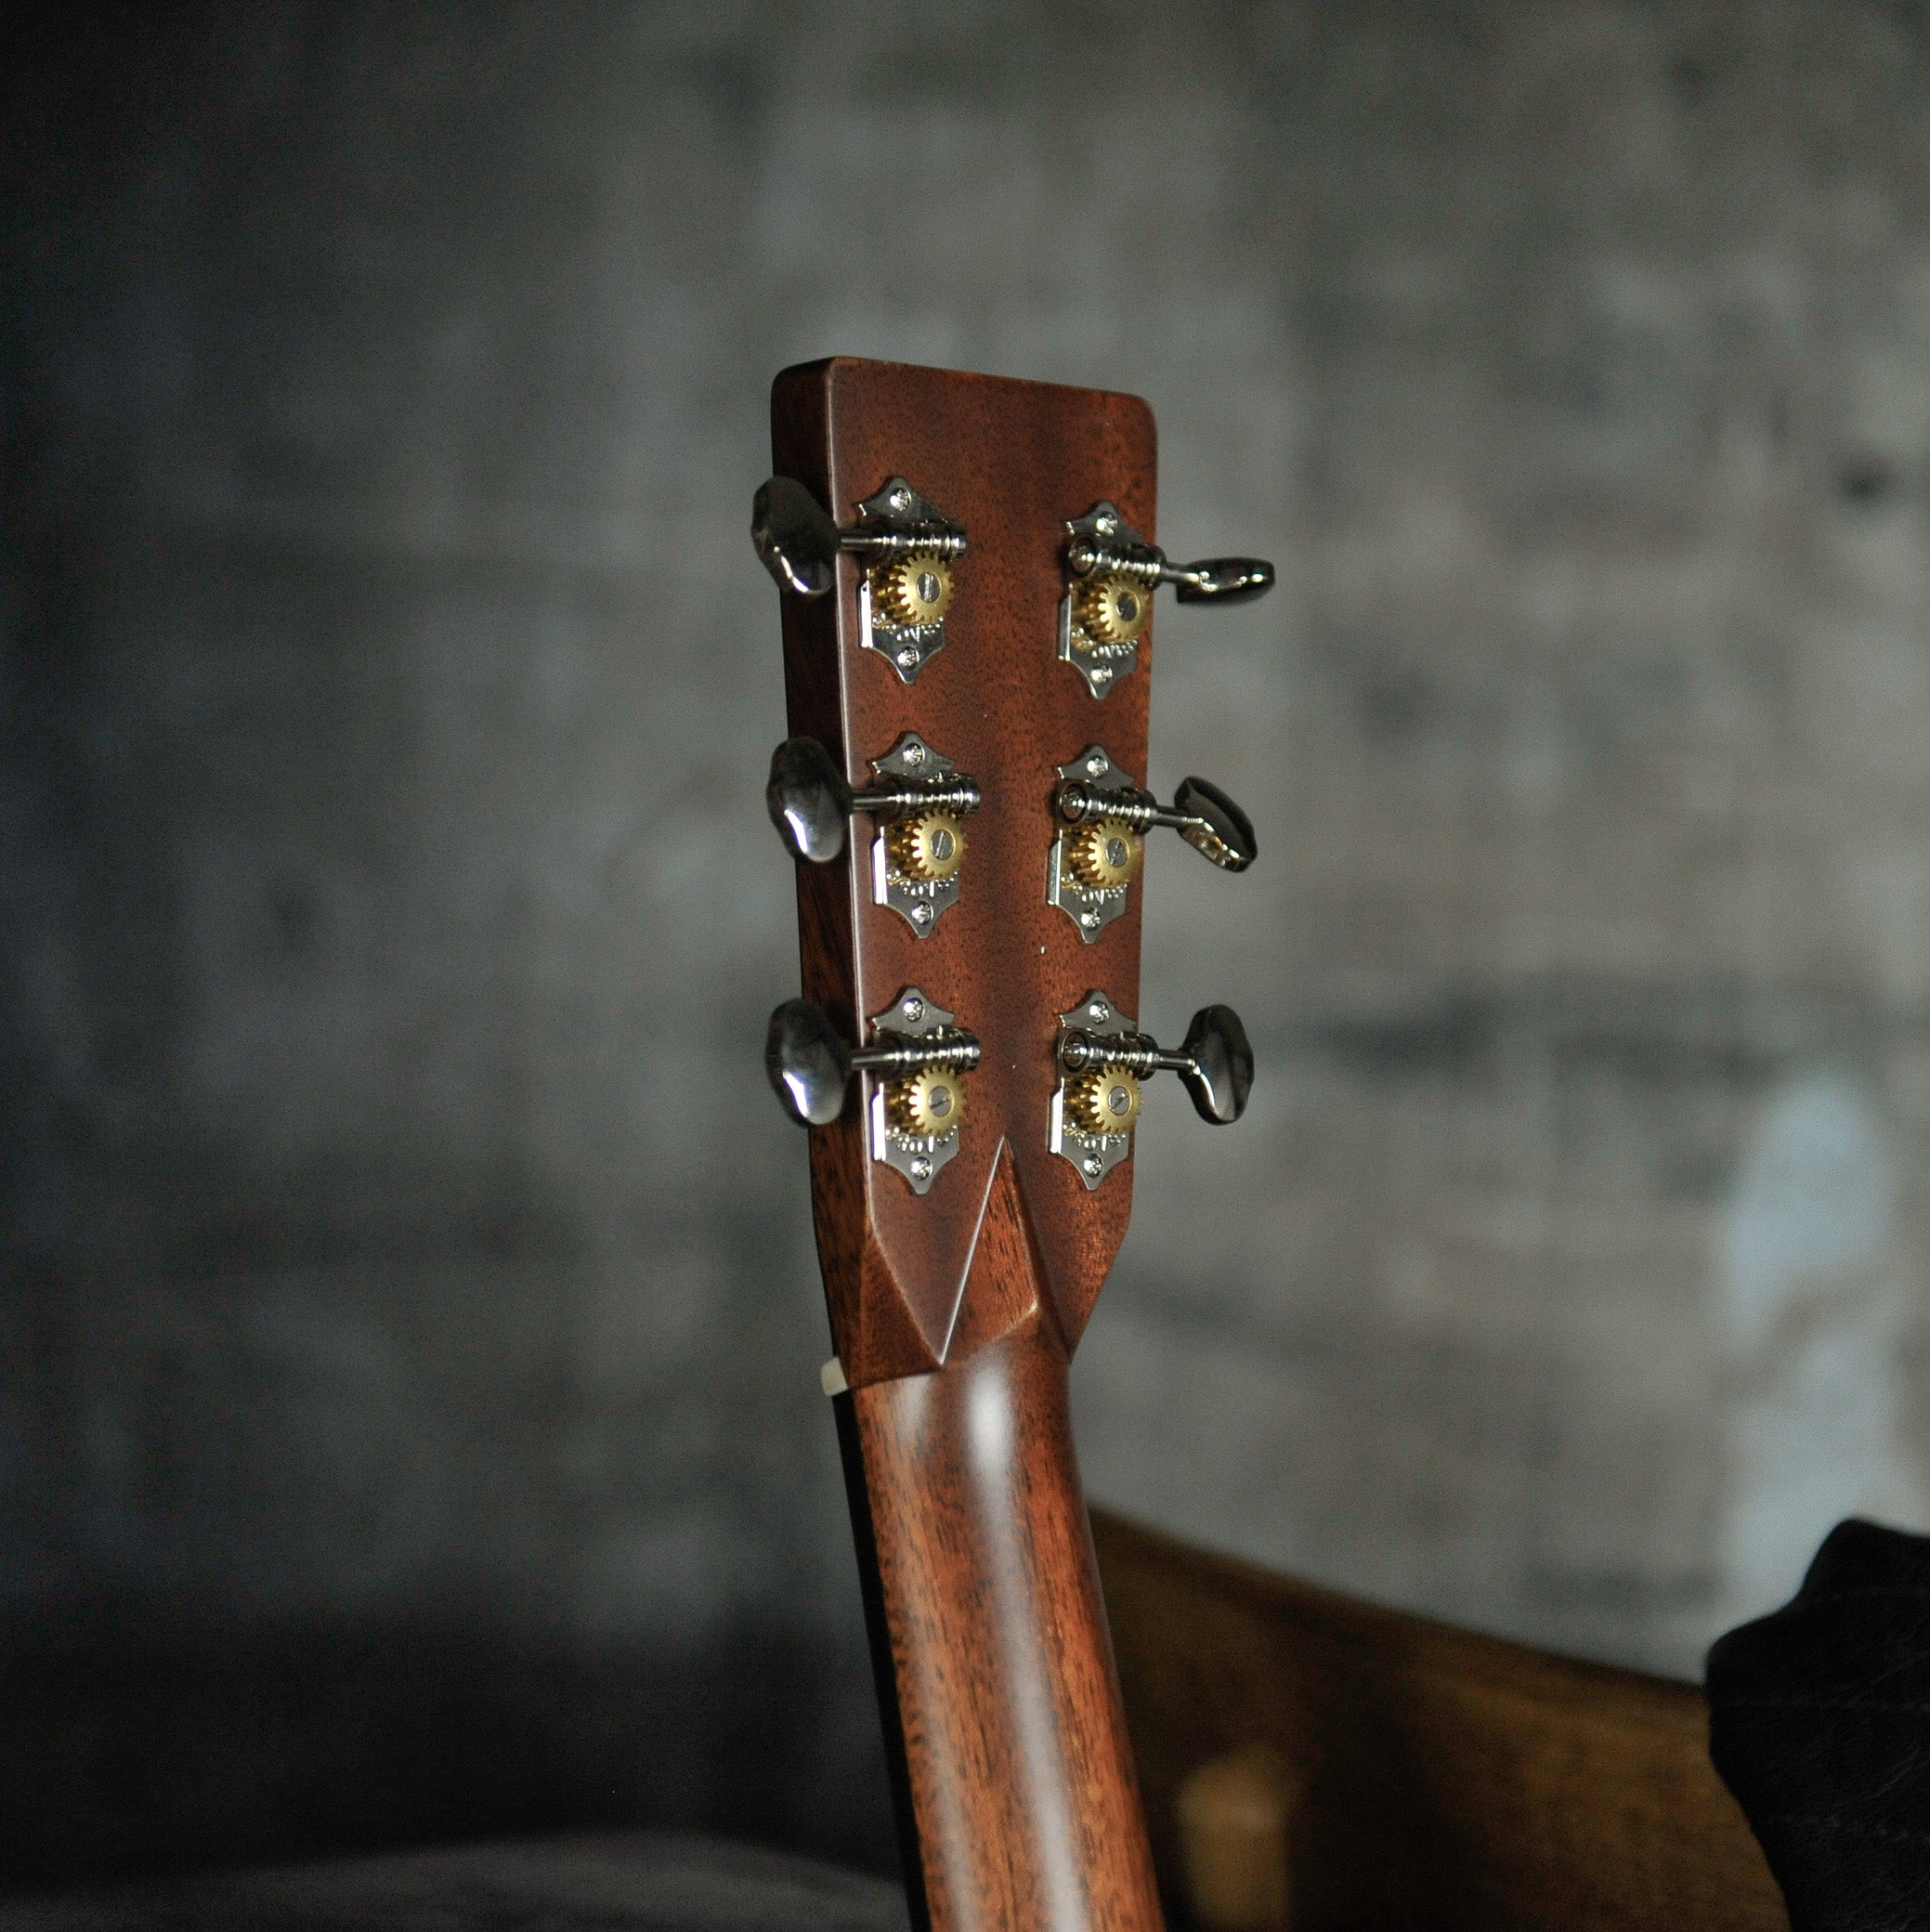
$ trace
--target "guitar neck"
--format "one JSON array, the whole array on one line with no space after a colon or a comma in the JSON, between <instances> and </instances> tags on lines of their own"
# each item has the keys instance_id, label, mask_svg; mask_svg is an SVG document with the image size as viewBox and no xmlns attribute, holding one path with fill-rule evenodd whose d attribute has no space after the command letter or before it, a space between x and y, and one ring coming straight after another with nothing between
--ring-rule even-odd
<instances>
[{"instance_id":1,"label":"guitar neck","mask_svg":"<svg viewBox=\"0 0 1930 1932\"><path fill-rule=\"evenodd\" d=\"M1037 1297L1011 1326L941 1373L886 1380L838 1396L839 1428L915 1924L954 1931L1032 1926L1055 1932L1158 1932L1161 1914L1069 1426L1065 1346ZM1008 1199L996 1189L989 1213L1000 1221L975 1263L973 1287L1002 1307L1036 1289Z\"/></svg>"},{"instance_id":2,"label":"guitar neck","mask_svg":"<svg viewBox=\"0 0 1930 1932\"><path fill-rule=\"evenodd\" d=\"M1067 1364L1127 1227L1142 1082L1173 1069L1206 1119L1230 1122L1244 1108L1252 1057L1229 1009L1202 1009L1180 1047L1162 1048L1137 1025L1143 836L1164 826L1222 868L1243 870L1255 851L1245 815L1207 780L1188 778L1166 806L1145 787L1152 595L1164 581L1187 601L1236 601L1266 588L1271 567L1245 558L1171 567L1154 544L1154 433L1147 407L1132 397L840 359L785 372L773 388L774 477L758 495L752 538L782 591L790 738L774 756L767 803L797 868L803 999L774 1013L765 1061L780 1103L812 1132L812 1201L838 1365L840 1429L914 1910L935 1932L1157 1932L1160 1913L1067 1419Z\"/></svg>"}]
</instances>

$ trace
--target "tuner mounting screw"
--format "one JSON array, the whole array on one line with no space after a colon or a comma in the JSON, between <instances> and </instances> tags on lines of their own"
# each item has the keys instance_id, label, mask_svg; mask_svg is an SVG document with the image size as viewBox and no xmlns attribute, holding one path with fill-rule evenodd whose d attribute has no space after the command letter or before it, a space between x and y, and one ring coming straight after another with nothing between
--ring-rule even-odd
<instances>
[{"instance_id":1,"label":"tuner mounting screw","mask_svg":"<svg viewBox=\"0 0 1930 1932\"><path fill-rule=\"evenodd\" d=\"M941 622L949 607L953 588L951 573L944 560L933 553L915 553L894 558L872 570L872 587L876 608L886 622L903 628Z\"/></svg>"},{"instance_id":2,"label":"tuner mounting screw","mask_svg":"<svg viewBox=\"0 0 1930 1932\"><path fill-rule=\"evenodd\" d=\"M1126 644L1135 642L1144 630L1151 604L1149 588L1123 575L1108 575L1082 582L1076 593L1076 617L1089 636L1102 644Z\"/></svg>"},{"instance_id":3,"label":"tuner mounting screw","mask_svg":"<svg viewBox=\"0 0 1930 1932\"><path fill-rule=\"evenodd\" d=\"M1140 834L1123 819L1108 818L1067 831L1065 859L1069 869L1079 882L1093 889L1106 890L1125 887L1137 875L1144 845Z\"/></svg>"},{"instance_id":4,"label":"tuner mounting screw","mask_svg":"<svg viewBox=\"0 0 1930 1932\"><path fill-rule=\"evenodd\" d=\"M958 872L965 853L965 836L958 819L948 812L932 811L889 824L884 835L892 868L913 880L929 882L946 881Z\"/></svg>"}]
</instances>

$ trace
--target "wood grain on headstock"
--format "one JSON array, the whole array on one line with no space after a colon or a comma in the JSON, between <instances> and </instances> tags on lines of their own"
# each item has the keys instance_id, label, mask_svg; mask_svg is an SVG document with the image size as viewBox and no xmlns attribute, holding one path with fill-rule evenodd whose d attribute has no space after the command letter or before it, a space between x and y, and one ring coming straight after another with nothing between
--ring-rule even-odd
<instances>
[{"instance_id":1,"label":"wood grain on headstock","mask_svg":"<svg viewBox=\"0 0 1930 1932\"><path fill-rule=\"evenodd\" d=\"M907 687L880 656L859 648L856 595L862 563L846 555L836 592L817 600L783 599L790 732L818 738L857 786L905 730L914 729L980 782L986 804L970 822L959 902L925 940L870 900L866 837L855 835L838 862L799 868L803 990L855 1041L905 985L915 982L984 1043L957 1155L922 1199L868 1155L856 1083L839 1123L812 1134L813 1200L835 1342L851 1386L933 1369L1024 1313L1025 1297L1005 1285L1003 1307L964 1307L971 1260L1001 1159L1036 1256L1049 1315L1071 1352L1125 1233L1130 1206L1129 1161L1092 1194L1046 1143L1057 1017L1094 986L1138 1013L1141 894L1091 946L1043 895L1056 769L1097 740L1140 781L1145 780L1152 633L1142 638L1138 667L1101 701L1055 653L1066 522L1108 497L1150 541L1154 534L1155 435L1149 408L1130 396L840 359L784 372L772 393L775 470L806 485L841 525L893 475L901 475L968 530L943 648Z\"/></svg>"}]
</instances>

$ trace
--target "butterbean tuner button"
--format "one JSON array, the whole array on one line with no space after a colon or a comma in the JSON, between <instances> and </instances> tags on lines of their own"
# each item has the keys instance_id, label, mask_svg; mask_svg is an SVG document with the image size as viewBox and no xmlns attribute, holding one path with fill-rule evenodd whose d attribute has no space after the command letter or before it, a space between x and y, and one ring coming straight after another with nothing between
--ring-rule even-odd
<instances>
[{"instance_id":1,"label":"butterbean tuner button","mask_svg":"<svg viewBox=\"0 0 1930 1932\"><path fill-rule=\"evenodd\" d=\"M1123 644L1134 642L1143 632L1150 610L1151 588L1125 575L1108 574L1087 581L1079 586L1076 598L1077 618L1087 633L1098 643Z\"/></svg>"}]
</instances>

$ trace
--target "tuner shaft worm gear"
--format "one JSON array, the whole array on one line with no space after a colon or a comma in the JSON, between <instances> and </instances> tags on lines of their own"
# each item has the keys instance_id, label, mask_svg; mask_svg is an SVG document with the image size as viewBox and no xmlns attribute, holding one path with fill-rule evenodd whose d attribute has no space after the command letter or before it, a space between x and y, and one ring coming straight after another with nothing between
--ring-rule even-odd
<instances>
[{"instance_id":1,"label":"tuner shaft worm gear","mask_svg":"<svg viewBox=\"0 0 1930 1932\"><path fill-rule=\"evenodd\" d=\"M893 868L906 878L927 882L942 882L952 878L960 868L965 849L965 835L958 819L947 811L927 811L892 824L885 832L886 850Z\"/></svg>"},{"instance_id":2,"label":"tuner shaft worm gear","mask_svg":"<svg viewBox=\"0 0 1930 1932\"><path fill-rule=\"evenodd\" d=\"M943 620L949 607L953 589L950 570L945 560L933 554L915 553L893 559L872 572L873 595L880 614L887 622L902 628L932 625Z\"/></svg>"},{"instance_id":3,"label":"tuner shaft worm gear","mask_svg":"<svg viewBox=\"0 0 1930 1932\"><path fill-rule=\"evenodd\" d=\"M1124 644L1135 641L1144 629L1151 609L1151 592L1147 587L1127 577L1115 574L1099 577L1081 584L1076 595L1076 608L1080 624L1089 637L1100 643Z\"/></svg>"},{"instance_id":4,"label":"tuner shaft worm gear","mask_svg":"<svg viewBox=\"0 0 1930 1932\"><path fill-rule=\"evenodd\" d=\"M907 1078L893 1082L887 1092L887 1110L893 1125L906 1132L940 1138L957 1130L964 1113L964 1092L957 1077L946 1069L928 1066Z\"/></svg>"},{"instance_id":5,"label":"tuner shaft worm gear","mask_svg":"<svg viewBox=\"0 0 1930 1932\"><path fill-rule=\"evenodd\" d=\"M1063 1107L1066 1119L1078 1130L1092 1134L1118 1135L1129 1132L1139 1116L1144 1097L1137 1077L1123 1067L1108 1065L1097 1071L1081 1074L1068 1080L1064 1090Z\"/></svg>"},{"instance_id":6,"label":"tuner shaft worm gear","mask_svg":"<svg viewBox=\"0 0 1930 1932\"><path fill-rule=\"evenodd\" d=\"M1076 880L1090 889L1117 889L1128 884L1139 869L1143 845L1141 834L1121 818L1108 818L1070 830L1065 836L1066 862Z\"/></svg>"}]
</instances>

